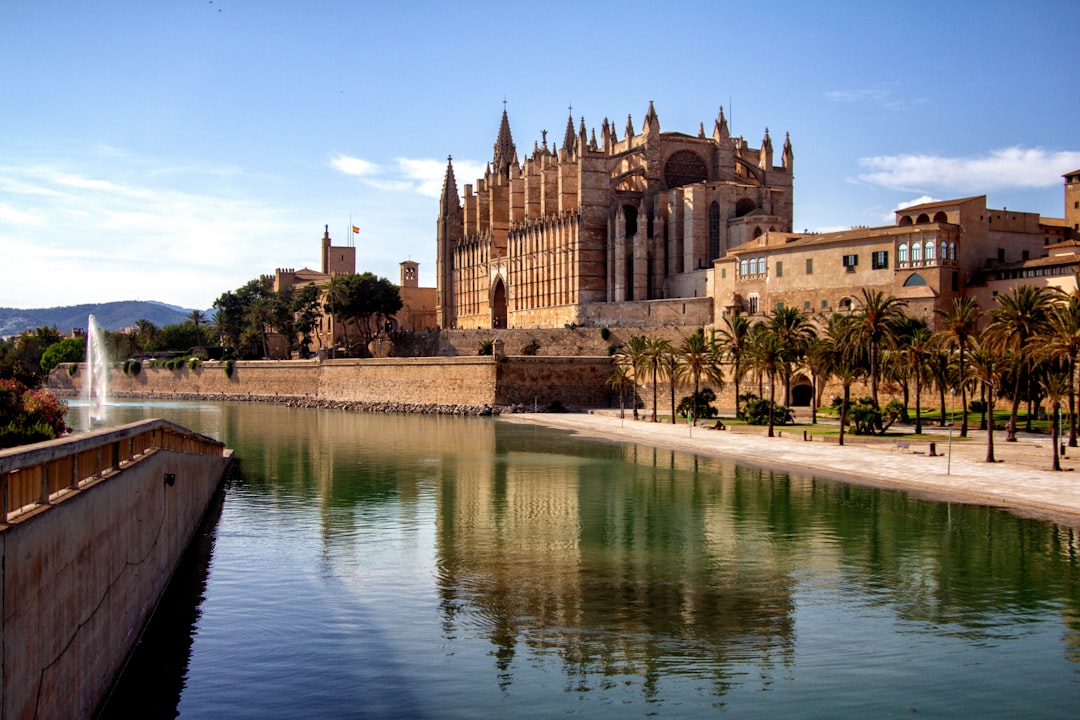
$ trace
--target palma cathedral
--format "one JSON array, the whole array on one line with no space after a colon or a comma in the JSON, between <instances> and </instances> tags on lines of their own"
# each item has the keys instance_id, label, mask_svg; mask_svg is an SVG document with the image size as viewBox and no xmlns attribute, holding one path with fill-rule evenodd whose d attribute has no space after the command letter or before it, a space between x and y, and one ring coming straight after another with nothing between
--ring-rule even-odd
<instances>
[{"instance_id":1,"label":"palma cathedral","mask_svg":"<svg viewBox=\"0 0 1080 720\"><path fill-rule=\"evenodd\" d=\"M703 122L695 134L662 131L659 117L651 102L638 132L630 115L620 137L614 123L604 119L599 134L569 117L560 147L549 143L545 130L523 162L519 157L505 108L484 177L458 191L452 161L448 160L437 224L437 318L442 328L562 327L566 325L700 325L712 323L711 272L715 261L729 250L766 233L791 233L793 211L793 153L789 137L784 139L777 166L768 128L756 149L741 137L732 136L722 108L708 135Z\"/></svg>"}]
</instances>

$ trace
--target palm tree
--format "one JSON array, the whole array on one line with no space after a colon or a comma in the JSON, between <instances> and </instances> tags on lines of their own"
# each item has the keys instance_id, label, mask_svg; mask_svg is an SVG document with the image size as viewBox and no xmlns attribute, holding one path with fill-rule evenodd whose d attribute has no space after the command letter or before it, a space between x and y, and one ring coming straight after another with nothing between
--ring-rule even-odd
<instances>
[{"instance_id":1,"label":"palm tree","mask_svg":"<svg viewBox=\"0 0 1080 720\"><path fill-rule=\"evenodd\" d=\"M678 382L679 356L678 350L669 345L670 351L662 357L661 368L662 375L667 381L669 385L671 413L671 424L676 424L676 386Z\"/></svg>"},{"instance_id":2,"label":"palm tree","mask_svg":"<svg viewBox=\"0 0 1080 720\"><path fill-rule=\"evenodd\" d=\"M915 328L905 340L903 351L907 365L915 382L915 434L922 434L921 409L921 395L922 381L927 372L927 363L933 352L934 335L924 324L923 326Z\"/></svg>"},{"instance_id":3,"label":"palm tree","mask_svg":"<svg viewBox=\"0 0 1080 720\"><path fill-rule=\"evenodd\" d=\"M633 385L633 380L631 375L626 366L618 363L613 363L611 371L606 383L617 390L619 395L620 411L620 419L625 418L625 392L627 388Z\"/></svg>"},{"instance_id":4,"label":"palm tree","mask_svg":"<svg viewBox=\"0 0 1080 720\"><path fill-rule=\"evenodd\" d=\"M839 445L843 446L850 399L850 389L853 383L866 372L867 365L864 354L865 346L851 339L860 329L854 317L837 313L830 318L825 334L825 338L830 356L828 362L831 374L841 382L843 389L841 407Z\"/></svg>"},{"instance_id":5,"label":"palm tree","mask_svg":"<svg viewBox=\"0 0 1080 720\"><path fill-rule=\"evenodd\" d=\"M853 336L866 346L869 363L871 394L874 404L878 405L878 388L880 372L880 357L883 346L899 326L905 315L906 302L890 295L886 296L883 292L863 288L860 306L854 316L857 320L858 331Z\"/></svg>"},{"instance_id":6,"label":"palm tree","mask_svg":"<svg viewBox=\"0 0 1080 720\"><path fill-rule=\"evenodd\" d=\"M154 349L157 337L158 328L152 321L142 318L135 321L135 335L136 341L141 350L148 352Z\"/></svg>"},{"instance_id":7,"label":"palm tree","mask_svg":"<svg viewBox=\"0 0 1080 720\"><path fill-rule=\"evenodd\" d=\"M262 345L264 358L269 358L269 353L267 335L267 329L273 320L272 307L269 299L263 295L254 300L247 310L245 319L251 330L257 333Z\"/></svg>"},{"instance_id":8,"label":"palm tree","mask_svg":"<svg viewBox=\"0 0 1080 720\"><path fill-rule=\"evenodd\" d=\"M733 364L733 374L735 397L735 412L736 418L741 418L742 414L740 406L740 383L746 371L746 355L751 342L750 322L744 315L724 315L724 326L717 334L718 345L722 354Z\"/></svg>"},{"instance_id":9,"label":"palm tree","mask_svg":"<svg viewBox=\"0 0 1080 720\"><path fill-rule=\"evenodd\" d=\"M1046 330L1053 303L1052 296L1046 288L1029 285L1018 285L1009 293L996 296L998 305L991 313L992 319L986 330L986 334L993 348L999 352L1012 354L1017 362L1012 393L1012 404L1006 442L1016 442L1016 423L1021 395L1021 383L1027 376L1030 369L1033 350L1030 342Z\"/></svg>"},{"instance_id":10,"label":"palm tree","mask_svg":"<svg viewBox=\"0 0 1080 720\"><path fill-rule=\"evenodd\" d=\"M993 413L1002 370L996 352L984 346L976 348L971 355L972 365L972 375L986 387L986 411L989 416L987 424L987 451L985 461L989 463L996 463L994 451L994 422Z\"/></svg>"},{"instance_id":11,"label":"palm tree","mask_svg":"<svg viewBox=\"0 0 1080 720\"><path fill-rule=\"evenodd\" d=\"M703 329L699 329L684 339L678 350L678 359L677 376L681 379L691 378L693 387L693 393L691 405L692 425L697 423L697 405L702 377L717 385L718 392L723 386L723 372L721 366L721 356L714 338L705 338Z\"/></svg>"},{"instance_id":12,"label":"palm tree","mask_svg":"<svg viewBox=\"0 0 1080 720\"><path fill-rule=\"evenodd\" d=\"M1076 294L1062 295L1054 306L1049 318L1049 323L1044 335L1040 336L1035 353L1035 359L1060 359L1066 363L1068 383L1068 409L1070 424L1068 446L1077 447L1076 396L1076 382L1077 362L1080 357L1080 298Z\"/></svg>"},{"instance_id":13,"label":"palm tree","mask_svg":"<svg viewBox=\"0 0 1080 720\"><path fill-rule=\"evenodd\" d=\"M808 345L802 362L811 375L813 387L813 392L811 398L811 422L816 425L817 419L817 412L820 401L820 396L823 392L832 373L833 358L831 343L822 338L816 336Z\"/></svg>"},{"instance_id":14,"label":"palm tree","mask_svg":"<svg viewBox=\"0 0 1080 720\"><path fill-rule=\"evenodd\" d=\"M651 372L652 386L652 407L651 418L652 422L657 422L657 396L658 376L662 375L663 371L665 358L674 352L671 344L666 340L655 338L646 341L642 359L642 363Z\"/></svg>"},{"instance_id":15,"label":"palm tree","mask_svg":"<svg viewBox=\"0 0 1080 720\"><path fill-rule=\"evenodd\" d=\"M954 297L951 311L935 309L935 313L943 320L945 328L942 332L949 340L950 346L955 345L958 351L959 365L959 376L958 381L960 386L962 410L962 419L960 437L967 437L968 427L967 378L966 365L966 351L975 336L982 312L975 297Z\"/></svg>"},{"instance_id":16,"label":"palm tree","mask_svg":"<svg viewBox=\"0 0 1080 720\"><path fill-rule=\"evenodd\" d=\"M752 354L753 362L758 371L764 373L769 382L769 398L768 437L774 437L774 412L776 381L777 375L782 374L787 366L789 355L789 349L775 332L771 328L759 336L753 347Z\"/></svg>"},{"instance_id":17,"label":"palm tree","mask_svg":"<svg viewBox=\"0 0 1080 720\"><path fill-rule=\"evenodd\" d=\"M781 371L784 382L784 405L791 405L790 389L793 367L805 354L808 343L816 334L807 313L790 306L786 306L777 309L768 319L768 328L778 341L783 351L784 359Z\"/></svg>"},{"instance_id":18,"label":"palm tree","mask_svg":"<svg viewBox=\"0 0 1080 720\"><path fill-rule=\"evenodd\" d=\"M1052 466L1053 471L1061 471L1061 465L1058 451L1060 434L1059 417L1059 411L1062 399L1070 392L1070 384L1067 366L1063 364L1058 364L1047 368L1040 378L1039 386L1047 397L1051 418L1052 434L1052 441L1051 445L1053 457Z\"/></svg>"},{"instance_id":19,"label":"palm tree","mask_svg":"<svg viewBox=\"0 0 1080 720\"><path fill-rule=\"evenodd\" d=\"M615 354L616 362L627 368L628 373L633 381L633 419L638 420L637 387L642 376L646 375L645 366L645 355L647 342L644 336L632 336L626 346L621 347Z\"/></svg>"}]
</instances>

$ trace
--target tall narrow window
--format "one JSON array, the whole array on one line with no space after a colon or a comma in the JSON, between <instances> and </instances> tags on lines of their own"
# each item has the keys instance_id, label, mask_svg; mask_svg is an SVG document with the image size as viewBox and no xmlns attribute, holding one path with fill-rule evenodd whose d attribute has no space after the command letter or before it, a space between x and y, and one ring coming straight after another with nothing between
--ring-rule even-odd
<instances>
[{"instance_id":1,"label":"tall narrow window","mask_svg":"<svg viewBox=\"0 0 1080 720\"><path fill-rule=\"evenodd\" d=\"M898 253L897 257L898 263L901 268L907 267L909 261L908 252L908 247L907 243L901 243L898 247Z\"/></svg>"},{"instance_id":2,"label":"tall narrow window","mask_svg":"<svg viewBox=\"0 0 1080 720\"><path fill-rule=\"evenodd\" d=\"M715 259L720 257L720 209L718 203L714 201L710 206L709 211L709 254L710 259Z\"/></svg>"},{"instance_id":3,"label":"tall narrow window","mask_svg":"<svg viewBox=\"0 0 1080 720\"><path fill-rule=\"evenodd\" d=\"M813 274L813 258L807 258L805 262L805 274L809 275Z\"/></svg>"},{"instance_id":4,"label":"tall narrow window","mask_svg":"<svg viewBox=\"0 0 1080 720\"><path fill-rule=\"evenodd\" d=\"M776 277L782 277L783 273L783 265L782 261L777 261L775 264L775 271Z\"/></svg>"},{"instance_id":5,"label":"tall narrow window","mask_svg":"<svg viewBox=\"0 0 1080 720\"><path fill-rule=\"evenodd\" d=\"M922 264L922 244L919 242L913 242L911 248L911 264L917 266Z\"/></svg>"},{"instance_id":6,"label":"tall narrow window","mask_svg":"<svg viewBox=\"0 0 1080 720\"><path fill-rule=\"evenodd\" d=\"M935 257L935 243L932 241L927 241L925 247L925 259L928 265L932 265Z\"/></svg>"}]
</instances>

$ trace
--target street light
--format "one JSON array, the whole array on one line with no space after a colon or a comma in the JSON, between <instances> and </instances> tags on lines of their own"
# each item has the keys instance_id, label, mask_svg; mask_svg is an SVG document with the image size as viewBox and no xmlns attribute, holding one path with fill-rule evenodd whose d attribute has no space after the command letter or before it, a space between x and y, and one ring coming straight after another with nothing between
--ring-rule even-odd
<instances>
[{"instance_id":1,"label":"street light","mask_svg":"<svg viewBox=\"0 0 1080 720\"><path fill-rule=\"evenodd\" d=\"M956 392L955 388L950 389L951 400L950 398L951 406L948 430L949 432L948 456L947 463L947 475L951 474L951 457L953 429L955 414L955 400Z\"/></svg>"}]
</instances>

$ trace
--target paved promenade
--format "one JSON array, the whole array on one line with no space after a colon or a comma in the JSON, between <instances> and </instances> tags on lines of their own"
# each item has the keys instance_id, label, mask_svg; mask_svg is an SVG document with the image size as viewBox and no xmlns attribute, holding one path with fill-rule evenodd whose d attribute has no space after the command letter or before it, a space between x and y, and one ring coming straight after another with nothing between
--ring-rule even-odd
<instances>
[{"instance_id":1,"label":"paved promenade","mask_svg":"<svg viewBox=\"0 0 1080 720\"><path fill-rule=\"evenodd\" d=\"M910 447L897 447L897 437L875 438L845 437L846 445L839 447L836 438L804 440L801 428L777 428L782 437L767 438L765 428L740 427L735 430L691 429L687 424L653 423L603 411L593 414L503 414L505 420L533 422L595 436L730 458L752 465L798 473L808 473L860 484L899 488L938 499L1011 508L1021 514L1044 518L1074 526L1080 525L1080 470L1080 448L1067 448L1067 457L1061 459L1063 472L1053 472L1050 436L1020 434L1018 442L1006 443L1003 430L994 433L996 463L986 463L986 433L973 429L968 440L958 440L959 431L955 429L950 461L947 429L927 428L936 434L936 456L929 455L929 440L910 441Z\"/></svg>"}]
</instances>

